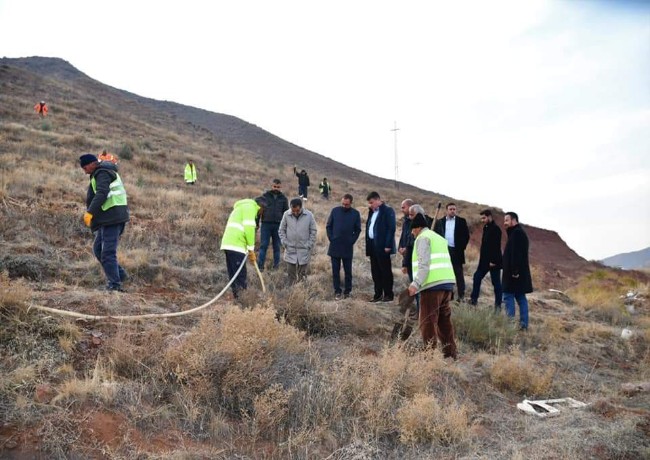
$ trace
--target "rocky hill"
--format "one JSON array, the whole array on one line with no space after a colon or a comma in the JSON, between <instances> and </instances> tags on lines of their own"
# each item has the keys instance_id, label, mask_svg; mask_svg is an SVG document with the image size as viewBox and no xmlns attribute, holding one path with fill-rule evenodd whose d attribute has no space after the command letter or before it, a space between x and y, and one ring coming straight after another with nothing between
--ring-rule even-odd
<instances>
[{"instance_id":1,"label":"rocky hill","mask_svg":"<svg viewBox=\"0 0 650 460\"><path fill-rule=\"evenodd\" d=\"M308 169L313 180L324 175L333 179L336 192L355 191L362 197L371 189L377 189L397 207L404 197L421 197L432 208L438 200L446 202L453 198L444 195L444 191L430 192L402 183L397 191L392 182L350 167L288 142L254 125L233 116L211 112L167 101L157 101L107 86L89 77L65 61L57 58L32 57L15 59L0 58L0 81L4 95L0 112L5 121L17 116L23 120L32 117L29 107L33 100L47 99L52 111L52 124L57 122L56 114L66 112L67 126L80 132L89 132L91 128L83 123L90 117L98 117L96 126L100 131L110 127L123 142L117 141L107 146L117 151L144 142L142 150L153 158L160 152L165 153L171 146L158 136L145 140L129 127L129 123L154 127L164 133L183 132L200 139L209 147L204 159L218 158L221 152L232 157L234 152L259 164L259 175L283 175L291 185L295 182L289 173L293 165ZM540 267L540 279L552 286L560 288L597 267L572 251L556 232L527 226L531 237L531 260ZM461 212L473 226L473 241L478 244L480 240L478 213L486 204L466 203L460 200ZM67 148L61 145L59 152L72 158L83 148L89 149L93 146L88 143ZM212 177L218 181L228 174L229 170L215 167ZM106 147L106 143L94 142L97 148Z\"/></svg>"}]
</instances>

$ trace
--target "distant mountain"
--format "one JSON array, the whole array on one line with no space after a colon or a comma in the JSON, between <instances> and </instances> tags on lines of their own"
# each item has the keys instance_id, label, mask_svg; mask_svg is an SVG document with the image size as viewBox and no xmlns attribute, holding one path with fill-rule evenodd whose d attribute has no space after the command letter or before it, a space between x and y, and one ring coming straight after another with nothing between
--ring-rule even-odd
<instances>
[{"instance_id":1,"label":"distant mountain","mask_svg":"<svg viewBox=\"0 0 650 460\"><path fill-rule=\"evenodd\" d=\"M641 250L632 252L619 254L606 258L601 261L604 265L626 269L631 269L650 268L650 247Z\"/></svg>"}]
</instances>

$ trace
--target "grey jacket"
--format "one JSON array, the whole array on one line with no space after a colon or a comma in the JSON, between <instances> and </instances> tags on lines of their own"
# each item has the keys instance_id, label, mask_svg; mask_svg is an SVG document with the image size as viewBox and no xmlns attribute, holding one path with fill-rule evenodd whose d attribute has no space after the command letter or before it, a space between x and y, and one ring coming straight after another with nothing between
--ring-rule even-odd
<instances>
[{"instance_id":1,"label":"grey jacket","mask_svg":"<svg viewBox=\"0 0 650 460\"><path fill-rule=\"evenodd\" d=\"M307 265L310 261L311 257L311 253L316 241L317 228L315 220L311 212L303 209L302 213L297 217L293 216L290 208L284 214L278 231L282 245L285 249L284 256L285 261L292 264Z\"/></svg>"}]
</instances>

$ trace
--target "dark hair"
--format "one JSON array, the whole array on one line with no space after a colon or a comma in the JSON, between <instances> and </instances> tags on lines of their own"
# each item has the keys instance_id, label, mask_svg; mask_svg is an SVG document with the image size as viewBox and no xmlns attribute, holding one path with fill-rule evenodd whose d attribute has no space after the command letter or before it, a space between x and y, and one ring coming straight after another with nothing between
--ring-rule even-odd
<instances>
[{"instance_id":1,"label":"dark hair","mask_svg":"<svg viewBox=\"0 0 650 460\"><path fill-rule=\"evenodd\" d=\"M510 216L510 217L518 222L519 222L519 219L517 213L513 212L508 212L504 215L506 216Z\"/></svg>"},{"instance_id":2,"label":"dark hair","mask_svg":"<svg viewBox=\"0 0 650 460\"><path fill-rule=\"evenodd\" d=\"M282 183L281 180L276 178L277 179L273 179L272 183L278 185L280 185Z\"/></svg>"},{"instance_id":3,"label":"dark hair","mask_svg":"<svg viewBox=\"0 0 650 460\"><path fill-rule=\"evenodd\" d=\"M447 209L451 206L457 206L456 203L452 202L450 202L446 204L446 209Z\"/></svg>"},{"instance_id":4,"label":"dark hair","mask_svg":"<svg viewBox=\"0 0 650 460\"><path fill-rule=\"evenodd\" d=\"M302 207L303 203L302 199L300 198L293 198L290 202L290 206L293 207Z\"/></svg>"},{"instance_id":5,"label":"dark hair","mask_svg":"<svg viewBox=\"0 0 650 460\"><path fill-rule=\"evenodd\" d=\"M353 196L351 194L347 193L345 194L344 194L342 198L345 199L350 200L351 204L353 201Z\"/></svg>"},{"instance_id":6,"label":"dark hair","mask_svg":"<svg viewBox=\"0 0 650 460\"><path fill-rule=\"evenodd\" d=\"M265 208L268 204L266 198L262 196L259 196L254 199L254 200L259 206Z\"/></svg>"},{"instance_id":7,"label":"dark hair","mask_svg":"<svg viewBox=\"0 0 650 460\"><path fill-rule=\"evenodd\" d=\"M374 191L372 191L367 195L366 200L368 201L372 199L380 199L380 196L378 192Z\"/></svg>"},{"instance_id":8,"label":"dark hair","mask_svg":"<svg viewBox=\"0 0 650 460\"><path fill-rule=\"evenodd\" d=\"M492 216L492 211L488 209L481 211L480 214L481 216L485 216L488 217Z\"/></svg>"}]
</instances>

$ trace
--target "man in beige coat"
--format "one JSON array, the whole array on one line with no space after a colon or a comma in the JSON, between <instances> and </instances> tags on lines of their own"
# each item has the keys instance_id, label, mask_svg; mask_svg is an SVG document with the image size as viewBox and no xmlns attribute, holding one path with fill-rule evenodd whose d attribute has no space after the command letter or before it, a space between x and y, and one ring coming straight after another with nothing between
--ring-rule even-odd
<instances>
[{"instance_id":1,"label":"man in beige coat","mask_svg":"<svg viewBox=\"0 0 650 460\"><path fill-rule=\"evenodd\" d=\"M293 198L290 203L290 208L284 214L278 231L281 243L284 248L284 260L287 264L287 271L290 283L294 283L305 278L308 274L309 264L311 257L311 253L316 241L317 227L313 215L310 211L303 209L303 201L299 198Z\"/></svg>"}]
</instances>

